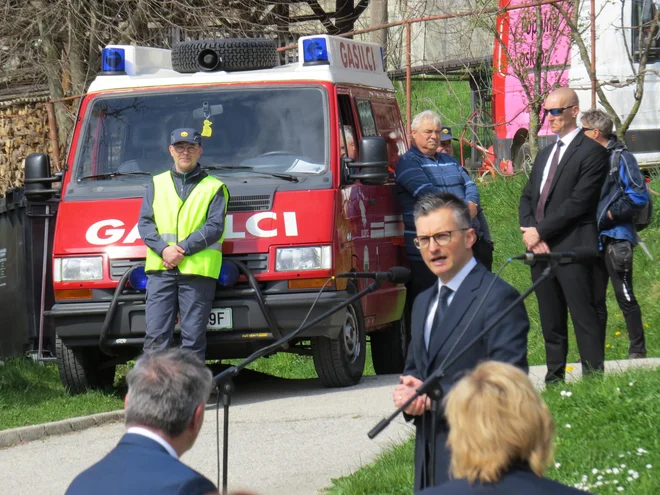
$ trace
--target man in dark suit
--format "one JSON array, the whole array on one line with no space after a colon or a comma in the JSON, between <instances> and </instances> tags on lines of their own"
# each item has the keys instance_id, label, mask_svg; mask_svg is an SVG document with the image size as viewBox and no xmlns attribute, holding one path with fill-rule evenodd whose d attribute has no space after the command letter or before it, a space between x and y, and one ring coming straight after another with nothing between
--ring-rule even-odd
<instances>
[{"instance_id":1,"label":"man in dark suit","mask_svg":"<svg viewBox=\"0 0 660 495\"><path fill-rule=\"evenodd\" d=\"M494 275L474 259L472 249L476 239L475 231L471 227L470 211L464 201L449 193L437 193L421 197L415 207L414 215L417 235L414 240L426 264L437 278L437 283L420 294L414 302L411 324L412 335L401 383L395 387L393 397L396 407L401 406L440 365L447 356L451 356L461 349L520 295L515 289ZM511 363L527 371L527 337L529 322L524 305L521 303L487 335L458 361L446 370L440 385L445 393L450 389L460 373L477 365L480 360L490 359ZM443 414L436 425L436 437L431 439L431 425L430 400L421 395L406 409L407 419L414 419L416 427L415 472L415 490L428 486L429 450L432 441L436 446L435 485L448 480L449 464L449 452L445 446L448 430ZM463 336L459 337L483 298L483 303ZM456 350L450 353L450 349L457 343Z\"/></svg>"},{"instance_id":2,"label":"man in dark suit","mask_svg":"<svg viewBox=\"0 0 660 495\"><path fill-rule=\"evenodd\" d=\"M111 495L175 494L198 495L217 494L217 490L212 482L180 461L179 457L193 446L203 423L205 405L210 393L212 382L211 373L191 351L180 348L146 353L138 360L136 366L127 374L128 392L125 401L125 418L128 429L116 447L100 461L76 477L67 490L66 495Z\"/></svg>"},{"instance_id":3,"label":"man in dark suit","mask_svg":"<svg viewBox=\"0 0 660 495\"><path fill-rule=\"evenodd\" d=\"M545 110L550 128L558 137L556 142L544 148L536 157L529 180L520 199L519 219L526 249L535 253L546 253L552 251L570 251L579 247L588 247L598 252L598 235L596 216L600 192L608 170L608 157L606 149L584 135L584 131L577 126L579 103L576 93L568 88L560 88L550 93L545 102ZM546 351L547 372L546 383L564 380L568 345L568 333L567 318L569 309L574 327L584 374L603 370L605 337L600 325L591 285L593 278L593 266L574 264L556 267L554 277L541 284L536 291ZM538 278L545 267L545 263L535 263L531 270L533 281Z\"/></svg>"}]
</instances>

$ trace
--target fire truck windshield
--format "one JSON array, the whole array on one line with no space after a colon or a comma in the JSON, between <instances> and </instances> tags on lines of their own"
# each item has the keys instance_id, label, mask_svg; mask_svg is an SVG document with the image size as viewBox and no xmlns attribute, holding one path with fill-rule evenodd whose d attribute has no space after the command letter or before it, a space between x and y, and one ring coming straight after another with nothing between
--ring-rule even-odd
<instances>
[{"instance_id":1,"label":"fire truck windshield","mask_svg":"<svg viewBox=\"0 0 660 495\"><path fill-rule=\"evenodd\" d=\"M75 166L74 176L79 184L104 180L106 187L150 180L149 176L168 170L173 163L169 150L171 132L178 128L193 128L201 132L203 153L199 161L212 174L225 177L238 177L252 181L276 181L278 176L308 177L322 175L327 171L329 160L328 144L329 140L327 98L324 89L312 87L274 87L238 88L234 86L225 89L209 88L108 95L97 97L87 109Z\"/></svg>"}]
</instances>

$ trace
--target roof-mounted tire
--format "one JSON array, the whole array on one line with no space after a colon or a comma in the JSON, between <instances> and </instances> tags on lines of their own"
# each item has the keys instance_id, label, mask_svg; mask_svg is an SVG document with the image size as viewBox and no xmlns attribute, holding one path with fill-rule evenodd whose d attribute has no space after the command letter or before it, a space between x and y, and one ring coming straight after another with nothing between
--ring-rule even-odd
<instances>
[{"instance_id":1,"label":"roof-mounted tire","mask_svg":"<svg viewBox=\"0 0 660 495\"><path fill-rule=\"evenodd\" d=\"M268 39L254 38L238 39L200 40L182 42L174 46L171 52L172 69L181 73L193 73L203 71L243 71L272 68L279 65L279 56L274 41Z\"/></svg>"}]
</instances>

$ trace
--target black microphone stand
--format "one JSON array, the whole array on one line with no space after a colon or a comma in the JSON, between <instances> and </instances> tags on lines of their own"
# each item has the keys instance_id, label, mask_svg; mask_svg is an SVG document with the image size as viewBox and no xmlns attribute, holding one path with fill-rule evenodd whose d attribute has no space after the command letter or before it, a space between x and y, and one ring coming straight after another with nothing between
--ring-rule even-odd
<instances>
[{"instance_id":1,"label":"black microphone stand","mask_svg":"<svg viewBox=\"0 0 660 495\"><path fill-rule=\"evenodd\" d=\"M519 304L525 299L543 282L552 275L553 270L560 264L556 261L550 261L548 265L537 280L477 335L463 348L452 357L450 352L438 367L419 387L411 397L388 417L382 420L368 432L368 438L373 439L383 430L419 396L426 394L431 401L431 433L432 439L429 452L430 463L430 470L427 482L422 488L434 486L435 478L436 443L435 438L437 419L440 408L440 403L443 397L443 392L440 383L445 376L445 372L496 326L506 316Z\"/></svg>"},{"instance_id":2,"label":"black microphone stand","mask_svg":"<svg viewBox=\"0 0 660 495\"><path fill-rule=\"evenodd\" d=\"M301 326L291 333L284 336L272 344L258 350L246 358L239 364L228 368L212 378L218 389L218 393L222 396L224 410L223 433L223 455L222 478L222 494L227 495L228 463L228 441L229 419L229 408L231 404L231 397L235 390L233 379L239 372L258 358L271 354L309 328L315 325L334 313L348 306L366 295L379 289L381 285L380 281L376 280L367 287L319 316L313 320Z\"/></svg>"}]
</instances>

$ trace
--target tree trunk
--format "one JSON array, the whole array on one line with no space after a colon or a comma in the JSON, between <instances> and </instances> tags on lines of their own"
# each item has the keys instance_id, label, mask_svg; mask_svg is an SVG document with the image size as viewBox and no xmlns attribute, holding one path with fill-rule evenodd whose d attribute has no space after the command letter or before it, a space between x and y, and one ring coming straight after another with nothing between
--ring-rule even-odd
<instances>
[{"instance_id":1,"label":"tree trunk","mask_svg":"<svg viewBox=\"0 0 660 495\"><path fill-rule=\"evenodd\" d=\"M369 10L370 8L370 27L373 27L388 23L388 4L387 0L371 0ZM383 49L384 58L386 57L387 37L388 32L386 28L381 30L375 31L370 34L371 41L379 44Z\"/></svg>"},{"instance_id":2,"label":"tree trunk","mask_svg":"<svg viewBox=\"0 0 660 495\"><path fill-rule=\"evenodd\" d=\"M42 0L38 0L32 3L35 8L35 15L37 16L42 48L45 56L45 66L48 87L50 95L52 99L59 99L64 97L64 92L62 86L62 68L59 56L62 44L57 39L56 34L53 30L56 23L50 17L50 13L45 4ZM72 126L72 122L66 110L62 104L58 102L55 106L56 119L58 127L58 131L60 146L66 145L67 140Z\"/></svg>"}]
</instances>

